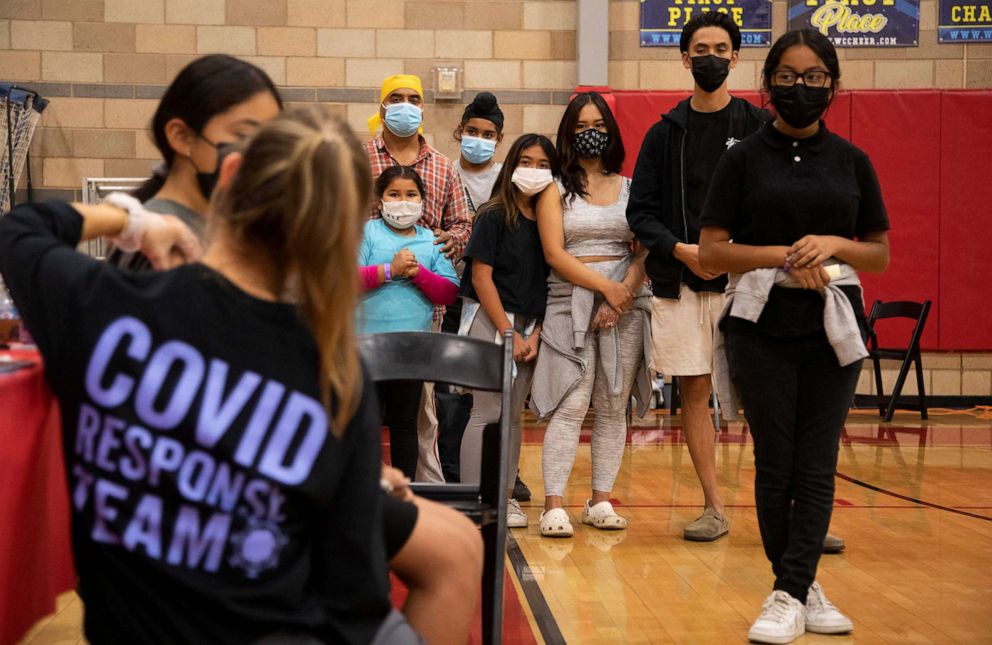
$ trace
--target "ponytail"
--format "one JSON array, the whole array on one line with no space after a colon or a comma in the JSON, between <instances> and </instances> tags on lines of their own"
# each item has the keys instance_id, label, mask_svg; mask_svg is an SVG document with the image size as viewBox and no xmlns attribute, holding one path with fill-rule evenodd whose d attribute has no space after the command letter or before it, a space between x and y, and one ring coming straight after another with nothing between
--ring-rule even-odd
<instances>
[{"instance_id":1,"label":"ponytail","mask_svg":"<svg viewBox=\"0 0 992 645\"><path fill-rule=\"evenodd\" d=\"M332 431L339 438L355 412L361 395L362 375L355 337L355 309L359 293L357 252L364 220L367 216L372 185L371 171L366 153L346 122L333 116L321 105L292 110L264 125L249 142L238 172L216 198L215 225L222 226L244 247L266 253L273 266L281 267L280 291L288 287L312 333L320 354L320 385L324 404L333 416Z\"/></svg>"}]
</instances>

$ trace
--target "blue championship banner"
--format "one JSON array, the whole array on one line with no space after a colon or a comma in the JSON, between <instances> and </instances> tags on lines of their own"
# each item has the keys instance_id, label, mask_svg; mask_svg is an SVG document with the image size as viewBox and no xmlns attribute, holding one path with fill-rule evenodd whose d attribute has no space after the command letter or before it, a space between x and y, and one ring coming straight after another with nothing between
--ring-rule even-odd
<instances>
[{"instance_id":1,"label":"blue championship banner","mask_svg":"<svg viewBox=\"0 0 992 645\"><path fill-rule=\"evenodd\" d=\"M838 47L911 47L919 45L919 23L920 11L919 0L789 0L789 29L813 28L825 35Z\"/></svg>"},{"instance_id":2,"label":"blue championship banner","mask_svg":"<svg viewBox=\"0 0 992 645\"><path fill-rule=\"evenodd\" d=\"M741 30L742 46L761 47L769 46L771 42L771 0L641 0L640 15L640 47L663 47L678 46L683 27L693 17L706 11L718 11L729 14Z\"/></svg>"},{"instance_id":3,"label":"blue championship banner","mask_svg":"<svg viewBox=\"0 0 992 645\"><path fill-rule=\"evenodd\" d=\"M943 43L956 42L992 42L992 0L940 0L939 27L939 42Z\"/></svg>"}]
</instances>

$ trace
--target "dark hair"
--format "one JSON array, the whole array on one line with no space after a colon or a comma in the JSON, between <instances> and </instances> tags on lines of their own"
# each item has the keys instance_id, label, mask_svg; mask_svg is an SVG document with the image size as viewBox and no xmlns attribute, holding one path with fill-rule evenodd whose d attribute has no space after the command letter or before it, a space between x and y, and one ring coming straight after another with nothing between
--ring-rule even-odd
<instances>
[{"instance_id":1,"label":"dark hair","mask_svg":"<svg viewBox=\"0 0 992 645\"><path fill-rule=\"evenodd\" d=\"M575 196L587 196L585 171L579 163L579 156L572 144L576 134L575 129L582 108L591 103L600 110L609 138L607 147L602 156L603 167L610 173L620 173L624 161L625 153L619 127L611 110L602 95L597 92L583 92L575 95L567 106L558 128L556 140L561 182L565 188L564 199L573 201Z\"/></svg>"},{"instance_id":2,"label":"dark hair","mask_svg":"<svg viewBox=\"0 0 992 645\"><path fill-rule=\"evenodd\" d=\"M515 229L517 225L518 212L517 199L519 191L512 181L512 175L519 163L524 150L539 145L549 159L552 175L558 175L558 157L553 143L546 136L532 133L522 135L515 140L508 151L502 167L495 182L490 199L483 204L478 210L478 216L503 209L506 226L511 229ZM530 197L532 205L536 202L538 195Z\"/></svg>"},{"instance_id":3,"label":"dark hair","mask_svg":"<svg viewBox=\"0 0 992 645\"><path fill-rule=\"evenodd\" d=\"M723 29L730 35L733 51L740 51L742 38L739 28L732 18L726 13L714 10L698 14L686 23L681 34L679 46L682 53L688 52L692 37L699 29L707 27L717 27Z\"/></svg>"},{"instance_id":4,"label":"dark hair","mask_svg":"<svg viewBox=\"0 0 992 645\"><path fill-rule=\"evenodd\" d=\"M831 91L830 102L835 97L837 84L841 75L836 49L830 39L814 29L806 28L787 32L777 39L769 51L762 70L762 91L769 93L772 85L772 76L778 66L785 51L791 47L798 45L805 45L822 60L830 75L831 81Z\"/></svg>"},{"instance_id":5,"label":"dark hair","mask_svg":"<svg viewBox=\"0 0 992 645\"><path fill-rule=\"evenodd\" d=\"M481 118L489 121L493 123L498 133L502 133L504 124L504 115L498 104L496 96L489 92L479 92L470 104L467 105L463 112L459 126L459 128L463 128L469 119L476 118Z\"/></svg>"},{"instance_id":6,"label":"dark hair","mask_svg":"<svg viewBox=\"0 0 992 645\"><path fill-rule=\"evenodd\" d=\"M166 137L165 126L172 118L179 118L194 131L201 132L209 120L261 92L269 92L281 109L283 105L278 91L270 78L263 70L248 62L223 54L212 54L194 60L182 69L164 93L153 117L151 128L155 143L164 160L167 169L172 167L175 154ZM134 192L134 196L141 201L147 200L160 190L165 180L166 173L157 173Z\"/></svg>"},{"instance_id":7,"label":"dark hair","mask_svg":"<svg viewBox=\"0 0 992 645\"><path fill-rule=\"evenodd\" d=\"M374 186L374 191L376 198L380 200L394 179L406 179L414 181L420 194L422 200L426 198L426 191L422 180L418 173L410 166L398 165L393 165L383 171L375 181Z\"/></svg>"}]
</instances>

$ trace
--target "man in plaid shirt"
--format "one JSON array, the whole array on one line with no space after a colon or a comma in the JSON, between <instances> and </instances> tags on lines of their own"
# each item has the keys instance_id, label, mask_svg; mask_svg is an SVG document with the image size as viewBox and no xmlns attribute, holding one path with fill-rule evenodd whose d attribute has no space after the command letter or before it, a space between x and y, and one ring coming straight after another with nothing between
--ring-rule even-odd
<instances>
[{"instance_id":1,"label":"man in plaid shirt","mask_svg":"<svg viewBox=\"0 0 992 645\"><path fill-rule=\"evenodd\" d=\"M409 165L419 174L425 186L423 214L417 225L433 230L444 253L453 261L459 260L471 234L471 218L468 201L460 178L453 163L438 151L428 145L420 133L423 108L423 92L420 79L413 75L396 75L386 79L383 84L379 112L369 119L369 128L373 137L366 145L374 179L387 168L394 165ZM373 205L373 217L379 217L378 205ZM380 135L375 136L380 124L384 126Z\"/></svg>"},{"instance_id":2,"label":"man in plaid shirt","mask_svg":"<svg viewBox=\"0 0 992 645\"><path fill-rule=\"evenodd\" d=\"M459 175L453 163L427 143L420 134L423 117L423 89L419 77L412 75L396 75L385 79L381 90L379 111L368 120L369 130L373 137L366 145L374 179L390 166L401 165L412 167L422 179L426 193L423 200L423 213L417 224L432 230L444 253L455 263L460 259L471 235L471 217L468 199ZM419 481L444 482L437 446L438 428L433 383L425 383L420 413L418 417L419 453L415 480ZM445 308L437 307L434 312L434 331L439 331ZM372 218L380 216L378 204L372 204ZM376 136L381 124L383 132Z\"/></svg>"}]
</instances>

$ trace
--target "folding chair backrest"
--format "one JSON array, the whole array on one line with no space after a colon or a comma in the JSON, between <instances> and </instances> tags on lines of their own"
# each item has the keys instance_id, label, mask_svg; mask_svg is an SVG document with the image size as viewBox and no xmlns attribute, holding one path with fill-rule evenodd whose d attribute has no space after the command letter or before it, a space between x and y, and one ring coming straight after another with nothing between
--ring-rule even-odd
<instances>
[{"instance_id":1,"label":"folding chair backrest","mask_svg":"<svg viewBox=\"0 0 992 645\"><path fill-rule=\"evenodd\" d=\"M907 350L911 352L919 351L920 340L932 303L929 299L922 302L904 301L883 302L877 299L873 304L868 317L868 324L870 332L870 338L876 349L878 344L875 325L878 320L897 318L904 318L916 321Z\"/></svg>"},{"instance_id":2,"label":"folding chair backrest","mask_svg":"<svg viewBox=\"0 0 992 645\"><path fill-rule=\"evenodd\" d=\"M358 342L360 352L371 380L375 382L398 380L414 380L443 383L487 391L500 391L503 385L503 370L504 348L494 343L450 334L419 332L377 334L359 337Z\"/></svg>"}]
</instances>

